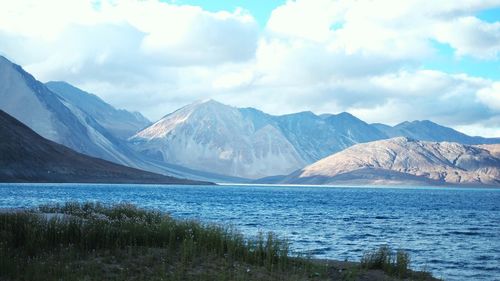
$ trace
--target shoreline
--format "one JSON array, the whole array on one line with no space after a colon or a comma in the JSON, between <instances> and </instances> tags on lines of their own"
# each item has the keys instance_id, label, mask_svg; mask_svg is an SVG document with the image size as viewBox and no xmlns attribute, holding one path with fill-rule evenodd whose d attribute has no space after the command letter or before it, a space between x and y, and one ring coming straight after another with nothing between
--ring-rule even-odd
<instances>
[{"instance_id":1,"label":"shoreline","mask_svg":"<svg viewBox=\"0 0 500 281\"><path fill-rule=\"evenodd\" d=\"M368 266L361 261L343 261L331 259L308 258L304 258L297 256L288 256L287 253L286 259L290 265L296 264L300 266L311 267L308 271L306 279L296 279L299 280L357 280L361 281L406 280L403 276L395 276L393 271L383 266L381 268ZM0 219L5 219L12 215L22 217L30 217L34 216L42 218L41 223L69 225L79 220L85 224L95 220L94 215L85 214L85 204L75 203L69 203L70 211L56 208L66 208L64 207L48 206L36 208L0 208ZM152 246L127 246L115 248L111 252L98 250L92 254L78 254L79 258L71 263L92 263L96 260L110 259L117 255L121 255L125 259L129 261L134 260L134 254L130 257L131 252L139 251L139 253L147 253L140 259L147 259L159 255L164 252L164 247ZM248 264L249 260L244 263L233 261L233 267L243 266L247 268L246 272L258 272L259 276L263 274L270 274L267 269L259 265ZM428 272L415 271L409 268L404 271L404 276L418 277L418 280L427 280L432 281L441 280L433 277ZM125 214L131 210L148 214L156 214L152 211L136 209L130 205L122 205L129 209L125 209ZM43 255L54 252L51 255L59 256L58 250L51 249ZM98 205L91 203L92 208L109 208L102 205ZM118 261L113 265L101 265L106 267L111 266L126 266L119 264L122 262ZM181 220L173 219L179 223L194 223L187 220ZM227 270L218 266L216 270ZM280 239L270 236L266 239ZM286 271L278 274L287 274ZM105 221L113 222L105 218ZM280 240L272 240L281 243ZM272 273L272 277L277 273ZM75 251L70 248L69 251ZM140 263L140 260L134 261ZM50 264L50 260L46 263ZM78 212L73 214L74 211Z\"/></svg>"},{"instance_id":2,"label":"shoreline","mask_svg":"<svg viewBox=\"0 0 500 281\"><path fill-rule=\"evenodd\" d=\"M273 184L257 183L234 183L216 182L216 186L260 186L264 187L268 186L277 187L315 187L322 188L320 187L333 188L368 188L391 189L456 189L485 189L489 190L496 189L500 190L500 186L492 185L455 185L451 184L435 185L414 185L396 184L392 185L388 184L381 185L369 184L371 185L341 184L337 185L331 184L283 184L277 183Z\"/></svg>"},{"instance_id":3,"label":"shoreline","mask_svg":"<svg viewBox=\"0 0 500 281\"><path fill-rule=\"evenodd\" d=\"M362 189L366 188L373 189L407 189L436 190L440 189L455 190L500 190L500 186L492 185L455 185L451 184L435 185L412 185L396 184L392 185L388 184L382 185L369 185L351 184L353 185L343 184L336 185L330 184L283 184L275 183L271 184L259 183L236 183L218 182L198 184L179 184L143 183L118 183L72 182L0 182L0 186L4 186L13 184L26 186L33 185L43 186L52 185L92 186L107 185L121 185L163 187L177 186L182 187L196 186L197 187L216 187L220 186L225 187L229 186L268 187L301 187L324 188L343 188Z\"/></svg>"}]
</instances>

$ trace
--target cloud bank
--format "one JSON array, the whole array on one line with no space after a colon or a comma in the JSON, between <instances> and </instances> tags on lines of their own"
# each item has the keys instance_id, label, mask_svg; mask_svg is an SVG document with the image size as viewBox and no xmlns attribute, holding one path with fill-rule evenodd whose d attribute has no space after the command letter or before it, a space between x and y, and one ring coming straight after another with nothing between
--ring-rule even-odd
<instances>
[{"instance_id":1,"label":"cloud bank","mask_svg":"<svg viewBox=\"0 0 500 281\"><path fill-rule=\"evenodd\" d=\"M428 119L474 134L500 136L500 81L458 73L450 73L437 69L425 69L425 62L441 59L437 44L449 47L456 60L498 61L500 52L500 22L486 22L475 16L479 12L500 6L500 1L411 1L362 1L300 0L287 2L272 12L266 25L260 27L252 15L242 7L231 11L209 12L198 6L180 5L156 1L69 1L59 0L37 1L24 0L4 3L0 12L0 53L20 64L42 80L65 80L100 96L115 106L139 111L154 120L183 105L198 99L212 98L237 106L253 106L274 114L311 110L317 113L348 111L369 122L397 123L405 120Z\"/></svg>"}]
</instances>

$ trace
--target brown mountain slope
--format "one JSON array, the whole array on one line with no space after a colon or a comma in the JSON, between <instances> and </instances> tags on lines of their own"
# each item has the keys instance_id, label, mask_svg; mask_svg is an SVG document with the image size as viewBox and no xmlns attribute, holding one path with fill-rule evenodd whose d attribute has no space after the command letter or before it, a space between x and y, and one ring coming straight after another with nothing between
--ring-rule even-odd
<instances>
[{"instance_id":1,"label":"brown mountain slope","mask_svg":"<svg viewBox=\"0 0 500 281\"><path fill-rule=\"evenodd\" d=\"M479 147L483 149L487 150L494 156L498 158L500 158L500 144L485 144L481 145L477 145L477 147Z\"/></svg>"},{"instance_id":2,"label":"brown mountain slope","mask_svg":"<svg viewBox=\"0 0 500 281\"><path fill-rule=\"evenodd\" d=\"M46 139L37 134L29 128L0 109L0 182L71 182L94 183L140 183L175 184L202 184L202 182L193 181L160 175L116 164L100 159L87 156L76 152L66 147Z\"/></svg>"},{"instance_id":3,"label":"brown mountain slope","mask_svg":"<svg viewBox=\"0 0 500 281\"><path fill-rule=\"evenodd\" d=\"M318 161L282 179L282 183L325 184L350 183L375 184L408 183L433 184L499 185L500 185L500 159L492 155L489 151L478 147L448 142L434 142L418 141L403 137L377 141L356 145Z\"/></svg>"}]
</instances>

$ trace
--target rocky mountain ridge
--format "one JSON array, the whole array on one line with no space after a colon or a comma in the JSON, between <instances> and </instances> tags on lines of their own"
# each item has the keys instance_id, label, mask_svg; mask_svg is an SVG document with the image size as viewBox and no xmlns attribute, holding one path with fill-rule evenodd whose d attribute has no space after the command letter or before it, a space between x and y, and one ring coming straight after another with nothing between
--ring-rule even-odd
<instances>
[{"instance_id":1,"label":"rocky mountain ridge","mask_svg":"<svg viewBox=\"0 0 500 281\"><path fill-rule=\"evenodd\" d=\"M489 151L480 147L450 142L436 142L420 141L404 137L399 137L390 139L358 144L320 160L287 176L275 180L281 183L321 184L344 184L348 183L381 184L393 184L409 182L424 184L452 184L475 185L500 185L500 159Z\"/></svg>"}]
</instances>

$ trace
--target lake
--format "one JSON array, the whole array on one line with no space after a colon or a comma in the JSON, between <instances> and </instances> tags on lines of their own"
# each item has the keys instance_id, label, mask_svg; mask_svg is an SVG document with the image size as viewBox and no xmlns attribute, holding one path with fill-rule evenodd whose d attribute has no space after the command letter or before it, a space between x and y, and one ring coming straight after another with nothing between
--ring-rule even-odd
<instances>
[{"instance_id":1,"label":"lake","mask_svg":"<svg viewBox=\"0 0 500 281\"><path fill-rule=\"evenodd\" d=\"M292 250L296 253L308 254L318 258L328 258L340 260L359 260L364 251L377 248L381 245L388 245L394 249L404 249L411 254L413 268L430 271L437 277L449 280L500 280L500 189L435 187L363 187L273 186L180 186L134 185L62 184L0 184L0 208L25 208L47 203L74 201L99 201L105 203L130 202L142 207L164 211L177 218L194 219L204 222L233 225L249 238L259 233L271 231L290 241Z\"/></svg>"}]
</instances>

